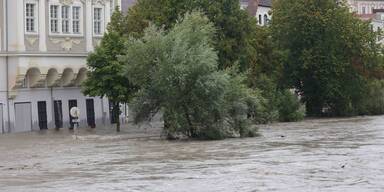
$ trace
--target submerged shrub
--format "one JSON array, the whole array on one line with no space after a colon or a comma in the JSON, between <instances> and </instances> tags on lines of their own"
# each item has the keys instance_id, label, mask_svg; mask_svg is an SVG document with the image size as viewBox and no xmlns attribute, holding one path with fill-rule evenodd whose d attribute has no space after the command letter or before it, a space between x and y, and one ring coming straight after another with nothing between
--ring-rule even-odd
<instances>
[{"instance_id":1,"label":"submerged shrub","mask_svg":"<svg viewBox=\"0 0 384 192\"><path fill-rule=\"evenodd\" d=\"M287 89L280 92L279 93L279 102L278 106L279 116L279 120L285 122L290 122L302 120L305 116L305 109L304 105L301 104L299 99L297 95L293 92Z\"/></svg>"},{"instance_id":2,"label":"submerged shrub","mask_svg":"<svg viewBox=\"0 0 384 192\"><path fill-rule=\"evenodd\" d=\"M384 114L384 80L372 80L372 81L368 83L364 96L361 100L361 103L359 107L360 115L377 115Z\"/></svg>"},{"instance_id":3,"label":"submerged shrub","mask_svg":"<svg viewBox=\"0 0 384 192\"><path fill-rule=\"evenodd\" d=\"M190 138L207 139L220 139L237 136L253 136L255 130L250 128L251 119L257 115L260 108L260 99L256 92L252 91L245 85L243 76L231 71L218 71L218 56L212 45L215 29L211 22L198 11L185 15L184 19L179 21L168 33L151 25L146 31L143 38L137 39L130 39L127 44L127 55L120 59L126 63L125 73L129 80L141 86L133 105L136 116L134 121L138 122L146 120L161 111L164 117L164 126L169 135L183 135Z\"/></svg>"}]
</instances>

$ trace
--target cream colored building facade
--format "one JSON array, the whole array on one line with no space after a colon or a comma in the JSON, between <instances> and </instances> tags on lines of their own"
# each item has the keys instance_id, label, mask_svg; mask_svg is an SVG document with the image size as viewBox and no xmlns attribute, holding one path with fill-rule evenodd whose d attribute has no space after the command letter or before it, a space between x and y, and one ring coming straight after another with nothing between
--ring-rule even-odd
<instances>
[{"instance_id":1,"label":"cream colored building facade","mask_svg":"<svg viewBox=\"0 0 384 192\"><path fill-rule=\"evenodd\" d=\"M20 132L50 128L64 128L73 126L69 112L70 108L76 106L80 109L80 126L94 126L105 123L109 123L109 108L107 99L87 97L81 93L80 85L86 77L86 57L100 41L108 23L115 6L121 6L121 0L0 0L0 133Z\"/></svg>"},{"instance_id":2,"label":"cream colored building facade","mask_svg":"<svg viewBox=\"0 0 384 192\"><path fill-rule=\"evenodd\" d=\"M376 9L384 9L384 1L380 0L348 0L348 2L351 7L351 11L357 13L355 14L362 15L373 14L373 10Z\"/></svg>"}]
</instances>

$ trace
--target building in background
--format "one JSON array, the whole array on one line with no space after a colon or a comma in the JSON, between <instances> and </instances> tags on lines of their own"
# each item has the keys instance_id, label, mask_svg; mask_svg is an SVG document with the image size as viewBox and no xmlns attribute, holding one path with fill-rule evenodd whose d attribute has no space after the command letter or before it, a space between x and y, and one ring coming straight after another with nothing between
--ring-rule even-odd
<instances>
[{"instance_id":1,"label":"building in background","mask_svg":"<svg viewBox=\"0 0 384 192\"><path fill-rule=\"evenodd\" d=\"M384 9L384 1L382 0L347 0L348 3L351 7L351 11L354 12L359 15L369 15L374 14L374 9Z\"/></svg>"},{"instance_id":2,"label":"building in background","mask_svg":"<svg viewBox=\"0 0 384 192\"><path fill-rule=\"evenodd\" d=\"M272 11L272 0L259 0L258 6L256 14L256 16L258 19L258 24L262 26L267 25L268 25L270 21L272 18L271 9Z\"/></svg>"},{"instance_id":3,"label":"building in background","mask_svg":"<svg viewBox=\"0 0 384 192\"><path fill-rule=\"evenodd\" d=\"M371 20L372 29L375 31L381 32L380 33L378 37L377 36L377 41L382 44L384 43L383 33L382 35L384 28L384 9L374 9L373 12L374 15L372 19Z\"/></svg>"},{"instance_id":4,"label":"building in background","mask_svg":"<svg viewBox=\"0 0 384 192\"><path fill-rule=\"evenodd\" d=\"M52 128L62 128L73 127L72 119L69 113L70 108L77 106L80 110L80 126L89 126L93 127L98 124L107 123L109 118L109 107L107 98L96 98L84 96L81 92L80 85L87 76L86 57L100 41L105 31L114 7L121 6L120 0L0 0L0 133L19 132Z\"/></svg>"},{"instance_id":5,"label":"building in background","mask_svg":"<svg viewBox=\"0 0 384 192\"><path fill-rule=\"evenodd\" d=\"M373 31L380 31L382 32L384 28L384 1L382 0L349 0L347 1L350 7L351 12L355 13L357 17L365 21L369 21L371 23ZM379 35L378 39L377 39L379 43L384 43L383 35Z\"/></svg>"},{"instance_id":6,"label":"building in background","mask_svg":"<svg viewBox=\"0 0 384 192\"><path fill-rule=\"evenodd\" d=\"M241 0L240 3L241 8L245 10L248 10L249 14L256 17L258 21L258 24L262 26L268 25L268 24L272 18L271 9L272 11L272 0Z\"/></svg>"}]
</instances>

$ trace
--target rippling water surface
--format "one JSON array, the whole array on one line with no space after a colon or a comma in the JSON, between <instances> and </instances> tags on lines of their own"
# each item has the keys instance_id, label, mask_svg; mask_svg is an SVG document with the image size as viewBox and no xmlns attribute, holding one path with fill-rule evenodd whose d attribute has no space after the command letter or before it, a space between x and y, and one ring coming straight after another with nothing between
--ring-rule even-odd
<instances>
[{"instance_id":1,"label":"rippling water surface","mask_svg":"<svg viewBox=\"0 0 384 192\"><path fill-rule=\"evenodd\" d=\"M237 192L276 191L332 191L343 192L384 191L384 116L378 117L363 117L348 119L331 119L307 120L303 122L268 125L260 129L261 136L256 138L203 142L171 142L154 139L130 139L133 133L112 134L107 131L98 132L82 130L78 137L66 130L6 135L0 136L0 191L40 192L55 191L61 192L74 191L85 192L123 191L164 192Z\"/></svg>"}]
</instances>

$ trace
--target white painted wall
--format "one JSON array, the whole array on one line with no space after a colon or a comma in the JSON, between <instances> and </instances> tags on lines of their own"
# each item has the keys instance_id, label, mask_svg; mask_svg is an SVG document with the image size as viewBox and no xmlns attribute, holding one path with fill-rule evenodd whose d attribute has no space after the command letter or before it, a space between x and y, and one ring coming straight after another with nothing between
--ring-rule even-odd
<instances>
[{"instance_id":1,"label":"white painted wall","mask_svg":"<svg viewBox=\"0 0 384 192\"><path fill-rule=\"evenodd\" d=\"M8 6L8 13L7 17L9 25L7 26L9 51L25 51L24 38L24 1L22 0L7 0Z\"/></svg>"},{"instance_id":2,"label":"white painted wall","mask_svg":"<svg viewBox=\"0 0 384 192\"><path fill-rule=\"evenodd\" d=\"M265 7L259 6L257 10L256 16L258 21L258 24L262 26L269 24L266 22L265 21L264 17L266 16L269 21L272 19L272 15L270 15L271 8L269 7Z\"/></svg>"},{"instance_id":3,"label":"white painted wall","mask_svg":"<svg viewBox=\"0 0 384 192\"><path fill-rule=\"evenodd\" d=\"M0 103L2 104L3 108L2 118L1 117L0 119L2 119L2 122L0 122L0 124L2 124L4 125L4 129L6 129L8 115L7 117L6 109L7 111L6 104L6 70L5 57L1 57L0 55ZM1 129L0 132L1 134Z\"/></svg>"},{"instance_id":4,"label":"white painted wall","mask_svg":"<svg viewBox=\"0 0 384 192\"><path fill-rule=\"evenodd\" d=\"M6 133L10 130L17 131L18 128L13 127L15 120L15 103L26 102L30 102L32 106L32 112L33 130L39 130L37 101L46 101L47 107L47 112L48 128L54 128L53 100L62 100L63 118L64 127L69 127L69 117L68 100L76 99L81 112L80 116L81 126L86 126L86 99L90 98L83 95L79 87L63 87L59 86L52 89L48 88L15 88L17 80L23 79L30 68L38 68L41 74L41 78L43 80L49 69L56 69L60 75L63 73L64 69L69 68L73 70L75 74L81 69L86 67L86 54L82 53L55 52L51 53L47 50L47 46L46 42L51 38L46 28L48 23L46 1L53 1L51 0L3 0L8 2L8 14L6 18L9 24L8 27L0 26L0 28L7 29L8 35L8 44L9 52L5 54L4 50L0 50L0 103L4 108L2 117ZM86 2L82 10L86 12L82 22L86 22L84 32L86 44L86 48L88 52L93 50L93 9L95 6L102 7L104 12L104 27L110 21L111 9L110 0L75 0L75 2ZM24 43L26 38L25 25L24 27L25 2L32 2L36 3L36 15L38 15L37 23L36 27L39 32L33 35L38 38L39 47L32 52L25 52L26 48ZM104 123L109 124L109 107L107 98L94 98L95 116L97 127ZM5 43L5 34L0 34L0 45ZM10 129L8 125L8 112L11 124ZM120 0L114 0L117 5L121 4ZM10 90L10 94L7 96L7 86ZM1 14L5 14L5 11L1 10ZM6 54L8 57L8 63L6 60ZM7 62L10 69L7 70ZM69 3L69 1L61 1ZM71 35L66 38L71 38Z\"/></svg>"},{"instance_id":5,"label":"white painted wall","mask_svg":"<svg viewBox=\"0 0 384 192\"><path fill-rule=\"evenodd\" d=\"M374 31L378 31L381 30L379 31L384 32L384 20L382 19L376 18L378 19L373 19L371 22L372 27ZM383 36L379 36L377 40L379 44L380 43L383 44L384 42Z\"/></svg>"},{"instance_id":6,"label":"white painted wall","mask_svg":"<svg viewBox=\"0 0 384 192\"><path fill-rule=\"evenodd\" d=\"M87 97L82 94L80 88L53 88L52 91L48 88L43 88L41 89L20 89L18 95L15 99L11 100L11 106L14 106L15 103L26 102L31 102L32 106L32 124L33 130L39 130L37 102L40 101L46 101L47 107L47 112L48 128L54 128L55 126L54 122L53 103L54 100L61 100L62 104L64 128L68 128L70 124L69 119L69 113L68 100L77 100L77 104L80 111L80 127L87 127L86 110L86 99L90 98L92 97ZM108 110L108 107L102 107L102 102L100 98L91 98L95 100L94 101L96 125L102 125L103 113L102 108ZM11 114L11 121L14 122L15 120L15 114L13 111ZM19 128L15 127L12 127L12 132L14 132ZM104 104L108 102L104 99ZM106 113L107 117L108 118L109 113Z\"/></svg>"}]
</instances>

